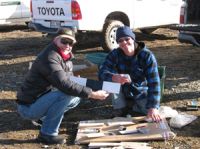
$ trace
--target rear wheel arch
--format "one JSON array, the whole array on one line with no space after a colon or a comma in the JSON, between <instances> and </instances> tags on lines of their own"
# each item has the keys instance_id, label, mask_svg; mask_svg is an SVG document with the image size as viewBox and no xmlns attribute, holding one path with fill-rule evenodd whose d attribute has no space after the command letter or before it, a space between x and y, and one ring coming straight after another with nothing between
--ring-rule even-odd
<instances>
[{"instance_id":1,"label":"rear wheel arch","mask_svg":"<svg viewBox=\"0 0 200 149\"><path fill-rule=\"evenodd\" d=\"M117 44L115 40L116 38L116 31L118 27L126 25L129 26L130 24L128 17L126 14L118 12L114 12L116 13L112 13L107 17L103 26L102 35L102 46L105 51L110 51L118 46L117 45Z\"/></svg>"}]
</instances>

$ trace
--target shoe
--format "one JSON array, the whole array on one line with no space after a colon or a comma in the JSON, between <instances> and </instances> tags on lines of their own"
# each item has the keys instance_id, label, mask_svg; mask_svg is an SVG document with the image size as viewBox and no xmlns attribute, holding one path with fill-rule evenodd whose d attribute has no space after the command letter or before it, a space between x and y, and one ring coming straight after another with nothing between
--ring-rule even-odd
<instances>
[{"instance_id":1,"label":"shoe","mask_svg":"<svg viewBox=\"0 0 200 149\"><path fill-rule=\"evenodd\" d=\"M36 121L34 120L31 121L33 125L38 126L36 127L41 127L43 122L42 123L42 119L41 121L40 119Z\"/></svg>"},{"instance_id":2,"label":"shoe","mask_svg":"<svg viewBox=\"0 0 200 149\"><path fill-rule=\"evenodd\" d=\"M43 134L40 132L38 136L38 141L42 142L40 143L51 144L62 144L66 143L66 140L65 139L60 137L61 136L52 136L44 134Z\"/></svg>"}]
</instances>

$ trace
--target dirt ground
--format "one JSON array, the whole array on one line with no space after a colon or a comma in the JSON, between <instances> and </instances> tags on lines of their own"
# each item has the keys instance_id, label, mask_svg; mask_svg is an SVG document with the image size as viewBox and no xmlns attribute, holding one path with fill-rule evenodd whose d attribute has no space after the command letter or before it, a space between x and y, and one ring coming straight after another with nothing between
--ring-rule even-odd
<instances>
[{"instance_id":1,"label":"dirt ground","mask_svg":"<svg viewBox=\"0 0 200 149\"><path fill-rule=\"evenodd\" d=\"M112 108L110 101L96 102L88 100L84 100L77 108L66 114L61 126L60 133L67 138L67 144L63 145L58 145L46 146L43 144L37 143L36 138L39 131L37 127L33 125L30 121L22 119L16 112L16 106L15 102L16 98L16 91L21 84L28 69L29 63L34 60L36 56L50 40L42 36L42 34L28 29L24 26L13 26L9 27L2 27L0 30L0 149L18 149L25 148L23 149L53 148L51 149L64 148L74 149L83 148L87 148L86 146L74 145L74 141L78 122L82 120L100 119L111 118ZM200 97L200 48L187 44L179 43L177 39L177 31L166 29L158 29L154 34L146 35L136 32L138 40L144 41L147 45L156 55L159 65L166 66L165 90L161 105L170 106L178 111L197 116L198 118L188 125L179 129L171 128L173 132L177 135L175 139L167 142L159 141L149 141L150 145L154 148L185 149L196 149L200 147L200 111L186 111L185 106L187 102ZM84 38L80 38L80 42L75 47L74 51L76 59L74 61L75 64L88 64L84 58L86 53L102 51L98 34L91 34ZM91 76L87 72L87 77L92 77L97 72L91 72Z\"/></svg>"}]
</instances>

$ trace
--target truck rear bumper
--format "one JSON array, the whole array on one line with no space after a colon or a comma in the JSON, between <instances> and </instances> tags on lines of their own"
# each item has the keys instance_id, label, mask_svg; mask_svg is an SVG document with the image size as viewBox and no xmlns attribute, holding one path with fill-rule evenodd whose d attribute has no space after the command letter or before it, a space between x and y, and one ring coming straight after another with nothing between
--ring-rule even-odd
<instances>
[{"instance_id":1,"label":"truck rear bumper","mask_svg":"<svg viewBox=\"0 0 200 149\"><path fill-rule=\"evenodd\" d=\"M172 25L171 24L170 29L182 31L198 32L200 33L200 24L180 24L176 25Z\"/></svg>"},{"instance_id":2,"label":"truck rear bumper","mask_svg":"<svg viewBox=\"0 0 200 149\"><path fill-rule=\"evenodd\" d=\"M50 28L40 25L42 24L37 23L29 22L28 27L31 29L33 29L39 32L51 34L56 34L58 32L58 28ZM68 27L69 26L65 26L65 28L69 28L76 32L77 30L77 29L70 26Z\"/></svg>"}]
</instances>

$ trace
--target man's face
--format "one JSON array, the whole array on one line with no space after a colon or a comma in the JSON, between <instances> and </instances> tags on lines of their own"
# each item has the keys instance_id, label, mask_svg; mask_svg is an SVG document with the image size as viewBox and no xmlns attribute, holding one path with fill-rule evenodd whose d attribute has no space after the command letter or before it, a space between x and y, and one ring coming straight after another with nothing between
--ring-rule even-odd
<instances>
[{"instance_id":1,"label":"man's face","mask_svg":"<svg viewBox=\"0 0 200 149\"><path fill-rule=\"evenodd\" d=\"M133 56L135 51L135 49L134 40L130 37L123 37L119 39L118 42L119 46L127 56Z\"/></svg>"},{"instance_id":2,"label":"man's face","mask_svg":"<svg viewBox=\"0 0 200 149\"><path fill-rule=\"evenodd\" d=\"M71 39L64 37L59 37L58 39L57 37L56 44L57 46L65 52L69 51L70 52L71 52L73 45L73 41Z\"/></svg>"}]
</instances>

